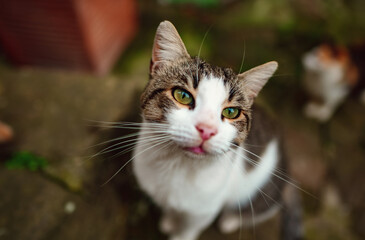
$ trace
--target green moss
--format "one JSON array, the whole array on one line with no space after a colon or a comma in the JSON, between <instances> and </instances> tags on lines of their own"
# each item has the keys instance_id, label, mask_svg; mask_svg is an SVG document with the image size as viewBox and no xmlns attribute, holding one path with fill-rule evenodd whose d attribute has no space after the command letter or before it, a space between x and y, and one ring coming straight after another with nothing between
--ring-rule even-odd
<instances>
[{"instance_id":1,"label":"green moss","mask_svg":"<svg viewBox=\"0 0 365 240\"><path fill-rule=\"evenodd\" d=\"M45 168L48 164L47 160L43 158L26 151L22 151L15 153L9 160L5 162L6 167L9 169L27 169L33 171L39 170Z\"/></svg>"}]
</instances>

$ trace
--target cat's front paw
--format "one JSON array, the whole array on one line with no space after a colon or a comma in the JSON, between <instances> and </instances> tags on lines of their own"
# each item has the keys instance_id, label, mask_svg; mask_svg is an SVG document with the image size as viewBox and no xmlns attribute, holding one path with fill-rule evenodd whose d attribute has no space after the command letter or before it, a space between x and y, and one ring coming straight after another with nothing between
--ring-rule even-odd
<instances>
[{"instance_id":1,"label":"cat's front paw","mask_svg":"<svg viewBox=\"0 0 365 240\"><path fill-rule=\"evenodd\" d=\"M161 232L165 234L169 234L173 233L176 229L176 224L171 216L167 215L164 215L160 221L160 226L159 224L160 230Z\"/></svg>"},{"instance_id":2,"label":"cat's front paw","mask_svg":"<svg viewBox=\"0 0 365 240\"><path fill-rule=\"evenodd\" d=\"M304 112L307 117L315 119L320 122L324 122L328 121L331 117L333 113L333 109L325 105L321 105L314 103L310 103L308 104L307 104L304 110Z\"/></svg>"},{"instance_id":3,"label":"cat's front paw","mask_svg":"<svg viewBox=\"0 0 365 240\"><path fill-rule=\"evenodd\" d=\"M190 237L178 236L172 236L168 239L171 240L195 240L198 238L192 237L194 238Z\"/></svg>"},{"instance_id":4,"label":"cat's front paw","mask_svg":"<svg viewBox=\"0 0 365 240\"><path fill-rule=\"evenodd\" d=\"M225 234L231 233L239 229L241 225L241 221L239 216L237 214L231 213L225 213L220 217L218 226L220 231Z\"/></svg>"}]
</instances>

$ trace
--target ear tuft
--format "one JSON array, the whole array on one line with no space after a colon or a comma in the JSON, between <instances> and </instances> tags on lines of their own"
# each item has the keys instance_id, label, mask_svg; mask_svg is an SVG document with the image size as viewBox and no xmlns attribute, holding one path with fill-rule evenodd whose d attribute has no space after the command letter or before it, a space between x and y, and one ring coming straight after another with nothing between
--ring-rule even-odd
<instances>
[{"instance_id":1,"label":"ear tuft","mask_svg":"<svg viewBox=\"0 0 365 240\"><path fill-rule=\"evenodd\" d=\"M246 91L248 92L251 103L251 104L262 88L266 83L270 77L274 74L278 67L278 63L276 61L272 61L259 66L258 66L243 73L238 75L238 79L242 81L243 81L243 85Z\"/></svg>"},{"instance_id":2,"label":"ear tuft","mask_svg":"<svg viewBox=\"0 0 365 240\"><path fill-rule=\"evenodd\" d=\"M152 56L152 66L151 64L152 69L156 67L156 65L166 62L176 60L183 57L190 57L186 49L184 44L179 35L176 29L172 23L168 21L164 21L159 24L157 29L153 47Z\"/></svg>"}]
</instances>

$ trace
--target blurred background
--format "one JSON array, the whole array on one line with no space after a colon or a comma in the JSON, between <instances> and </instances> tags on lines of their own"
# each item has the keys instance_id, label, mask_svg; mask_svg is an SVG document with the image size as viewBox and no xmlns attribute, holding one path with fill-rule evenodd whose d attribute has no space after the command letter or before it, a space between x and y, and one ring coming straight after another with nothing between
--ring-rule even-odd
<instances>
[{"instance_id":1,"label":"blurred background","mask_svg":"<svg viewBox=\"0 0 365 240\"><path fill-rule=\"evenodd\" d=\"M158 230L159 211L144 194L139 191L129 166L107 183L103 185L130 157L130 152L118 156L118 151L94 155L114 143L97 144L137 131L132 129L116 129L103 122L140 121L139 96L147 82L154 34L159 23L165 19L175 24L191 56L197 56L204 37L207 32L200 56L212 64L232 68L238 73L244 57L242 71L272 60L279 61L279 70L260 94L258 101L276 115L283 129L287 155L290 161L288 170L302 190L303 220L306 239L365 239L365 104L361 103L360 95L365 81L361 74L364 62L365 18L365 2L361 0L133 0L14 0L10 1L0 0L0 239L42 240L55 239L166 239ZM320 122L304 117L303 108L310 98L303 86L304 69L301 61L304 54L324 42L346 48L359 71L357 84L351 86L351 92L341 103L328 121ZM243 231L242 239L279 239L279 218L274 218L268 222ZM201 235L201 239L239 239L239 234L221 235L214 224Z\"/></svg>"}]
</instances>

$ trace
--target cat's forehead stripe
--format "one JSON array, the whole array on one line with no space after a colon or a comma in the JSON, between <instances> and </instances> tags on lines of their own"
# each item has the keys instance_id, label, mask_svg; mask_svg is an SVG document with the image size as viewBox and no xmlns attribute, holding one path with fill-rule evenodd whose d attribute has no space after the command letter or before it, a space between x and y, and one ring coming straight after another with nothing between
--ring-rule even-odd
<instances>
[{"instance_id":1,"label":"cat's forehead stripe","mask_svg":"<svg viewBox=\"0 0 365 240\"><path fill-rule=\"evenodd\" d=\"M223 83L222 79L217 77L212 74L209 74L209 75L201 77L201 82L198 87L198 95L200 98L196 100L198 101L200 100L204 101L206 106L210 106L211 109L215 109L215 110L219 109L217 107L222 105L225 100L227 96L227 90Z\"/></svg>"},{"instance_id":2,"label":"cat's forehead stripe","mask_svg":"<svg viewBox=\"0 0 365 240\"><path fill-rule=\"evenodd\" d=\"M198 86L199 84L199 78L197 76L193 75L193 86L195 90Z\"/></svg>"}]
</instances>

